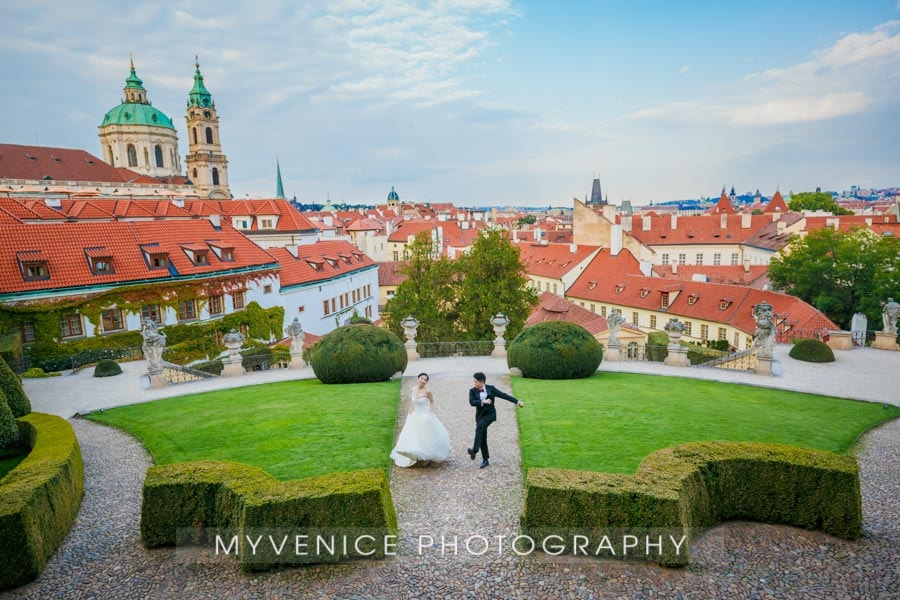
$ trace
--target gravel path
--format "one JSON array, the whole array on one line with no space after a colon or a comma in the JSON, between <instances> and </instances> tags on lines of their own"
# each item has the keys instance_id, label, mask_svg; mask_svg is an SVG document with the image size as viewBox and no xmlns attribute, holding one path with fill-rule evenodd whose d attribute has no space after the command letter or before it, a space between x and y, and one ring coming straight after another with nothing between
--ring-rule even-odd
<instances>
[{"instance_id":1,"label":"gravel path","mask_svg":"<svg viewBox=\"0 0 900 600\"><path fill-rule=\"evenodd\" d=\"M465 453L474 429L474 410L465 402L470 377L439 375L432 378L438 414L450 432L454 448L450 461L432 466L393 470L392 487L401 529L400 555L378 561L291 569L254 575L243 574L232 559L217 561L167 549L147 551L139 543L140 488L150 459L136 441L121 432L79 418L72 421L85 457L86 494L74 528L37 582L0 595L4 598L328 598L670 598L888 599L900 597L900 510L900 419L867 433L857 450L862 470L864 536L854 543L794 528L739 522L726 523L703 535L692 547L693 564L683 570L665 569L653 565L561 559L539 554L521 557L510 551L498 556L495 542L488 554L476 558L465 551L465 536L515 535L522 496L514 405L504 402L498 407L499 419L490 427L492 467L482 470ZM438 536L460 536L457 553L447 547L442 557ZM436 545L419 553L415 544L419 535L432 535ZM488 381L508 390L508 379L490 376ZM404 381L404 402L408 402L410 379ZM402 405L400 424L407 412Z\"/></svg>"}]
</instances>

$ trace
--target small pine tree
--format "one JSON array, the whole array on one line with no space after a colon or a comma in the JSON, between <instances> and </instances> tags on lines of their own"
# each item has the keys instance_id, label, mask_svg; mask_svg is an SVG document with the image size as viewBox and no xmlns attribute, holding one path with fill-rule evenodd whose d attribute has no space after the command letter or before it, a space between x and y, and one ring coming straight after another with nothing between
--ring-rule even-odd
<instances>
[{"instance_id":1,"label":"small pine tree","mask_svg":"<svg viewBox=\"0 0 900 600\"><path fill-rule=\"evenodd\" d=\"M26 415L31 412L31 405L18 377L8 365L4 359L0 358L0 389L5 397L9 408L14 418L18 418Z\"/></svg>"}]
</instances>

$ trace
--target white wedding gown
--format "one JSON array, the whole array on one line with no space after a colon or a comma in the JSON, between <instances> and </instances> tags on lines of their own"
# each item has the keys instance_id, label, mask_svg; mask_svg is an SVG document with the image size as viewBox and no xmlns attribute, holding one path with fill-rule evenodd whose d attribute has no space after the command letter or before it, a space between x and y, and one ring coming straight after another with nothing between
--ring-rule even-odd
<instances>
[{"instance_id":1,"label":"white wedding gown","mask_svg":"<svg viewBox=\"0 0 900 600\"><path fill-rule=\"evenodd\" d=\"M395 447L390 455L396 465L400 467L410 467L418 461L442 461L447 459L451 450L449 433L431 409L427 396L416 397L414 389L412 400L413 410L409 414L399 436Z\"/></svg>"}]
</instances>

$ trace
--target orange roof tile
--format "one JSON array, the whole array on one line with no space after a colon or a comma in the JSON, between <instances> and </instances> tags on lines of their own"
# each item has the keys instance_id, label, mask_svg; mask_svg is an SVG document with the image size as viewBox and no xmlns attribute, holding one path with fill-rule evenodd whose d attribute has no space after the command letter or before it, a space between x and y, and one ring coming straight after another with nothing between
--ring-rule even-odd
<instances>
[{"instance_id":1,"label":"orange roof tile","mask_svg":"<svg viewBox=\"0 0 900 600\"><path fill-rule=\"evenodd\" d=\"M321 241L311 244L297 245L297 257L287 248L272 248L267 251L281 264L280 279L282 288L322 281L345 275L352 272L377 267L376 263L345 240ZM338 260L333 257L341 253L353 257L349 264L342 260ZM333 265L326 260L326 256L332 257ZM313 268L310 263L318 265L318 269Z\"/></svg>"}]
</instances>

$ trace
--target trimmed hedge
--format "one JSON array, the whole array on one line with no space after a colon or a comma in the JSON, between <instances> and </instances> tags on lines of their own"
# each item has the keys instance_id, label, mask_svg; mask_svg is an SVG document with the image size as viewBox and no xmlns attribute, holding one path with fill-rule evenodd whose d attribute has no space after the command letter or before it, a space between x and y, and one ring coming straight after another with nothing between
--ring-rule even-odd
<instances>
[{"instance_id":1,"label":"trimmed hedge","mask_svg":"<svg viewBox=\"0 0 900 600\"><path fill-rule=\"evenodd\" d=\"M801 361L821 363L826 362L835 362L835 357L833 351L827 344L819 340L813 339L801 339L796 342L789 352L790 357Z\"/></svg>"},{"instance_id":2,"label":"trimmed hedge","mask_svg":"<svg viewBox=\"0 0 900 600\"><path fill-rule=\"evenodd\" d=\"M42 368L38 367L33 367L22 373L20 377L29 379L34 378L44 378L61 376L63 374L60 372L45 372Z\"/></svg>"},{"instance_id":3,"label":"trimmed hedge","mask_svg":"<svg viewBox=\"0 0 900 600\"><path fill-rule=\"evenodd\" d=\"M14 417L11 410L8 405L4 394L0 390L0 448L5 448L13 445L17 443L19 439L19 431Z\"/></svg>"},{"instance_id":4,"label":"trimmed hedge","mask_svg":"<svg viewBox=\"0 0 900 600\"><path fill-rule=\"evenodd\" d=\"M38 413L32 413L18 420L21 445L30 449L29 455L0 481L0 566L0 589L22 585L35 579L45 567L47 562L65 538L74 522L84 491L83 463L79 445L71 426L66 420L56 416Z\"/></svg>"},{"instance_id":5,"label":"trimmed hedge","mask_svg":"<svg viewBox=\"0 0 900 600\"><path fill-rule=\"evenodd\" d=\"M344 326L332 331L317 342L310 361L316 377L323 383L329 384L342 383L359 383L387 381L395 374L406 369L408 360L406 350L402 342L390 331L371 325L359 324Z\"/></svg>"},{"instance_id":6,"label":"trimmed hedge","mask_svg":"<svg viewBox=\"0 0 900 600\"><path fill-rule=\"evenodd\" d=\"M21 382L17 376L4 360L0 359L0 391L5 397L13 416L17 418L27 415L31 412L31 404L22 387Z\"/></svg>"},{"instance_id":7,"label":"trimmed hedge","mask_svg":"<svg viewBox=\"0 0 900 600\"><path fill-rule=\"evenodd\" d=\"M93 375L95 377L108 377L118 375L122 373L122 370L118 363L111 359L104 359L98 363L95 367Z\"/></svg>"},{"instance_id":8,"label":"trimmed hedge","mask_svg":"<svg viewBox=\"0 0 900 600\"><path fill-rule=\"evenodd\" d=\"M141 540L146 547L152 548L190 542L216 543L213 537L220 536L227 547L234 536L239 536L235 552L243 570L252 571L272 569L279 565L336 562L350 558L383 557L386 536L397 536L397 522L387 478L381 470L373 469L348 473L338 473L293 481L281 482L257 467L226 461L198 461L151 467L144 482L141 521ZM315 554L314 540L317 533L327 538L349 536L351 540L345 555L342 548ZM245 536L255 537L273 535L279 543L283 536L290 536L285 551L278 555L266 540L253 551ZM294 553L295 535L310 535L309 555ZM372 536L374 543L364 540L357 550L352 542L364 535Z\"/></svg>"},{"instance_id":9,"label":"trimmed hedge","mask_svg":"<svg viewBox=\"0 0 900 600\"><path fill-rule=\"evenodd\" d=\"M508 347L507 354L507 363L509 368L519 368L525 378L548 379L569 379L589 377L594 374L602 361L603 349L600 343L582 326L566 321L546 321L527 328L518 334Z\"/></svg>"},{"instance_id":10,"label":"trimmed hedge","mask_svg":"<svg viewBox=\"0 0 900 600\"><path fill-rule=\"evenodd\" d=\"M862 511L858 466L855 457L783 445L733 442L705 442L687 444L660 450L646 457L634 475L537 468L527 474L525 510L521 520L523 533L534 536L562 535L570 543L574 534L587 535L592 541L590 554L595 554L596 540L607 534L661 537L687 538L679 551L669 542L654 556L637 557L668 566L688 565L690 539L701 528L711 527L722 521L740 519L791 525L808 529L817 529L841 538L857 539L862 533ZM614 554L604 551L596 555L606 558L622 558L621 553Z\"/></svg>"}]
</instances>

